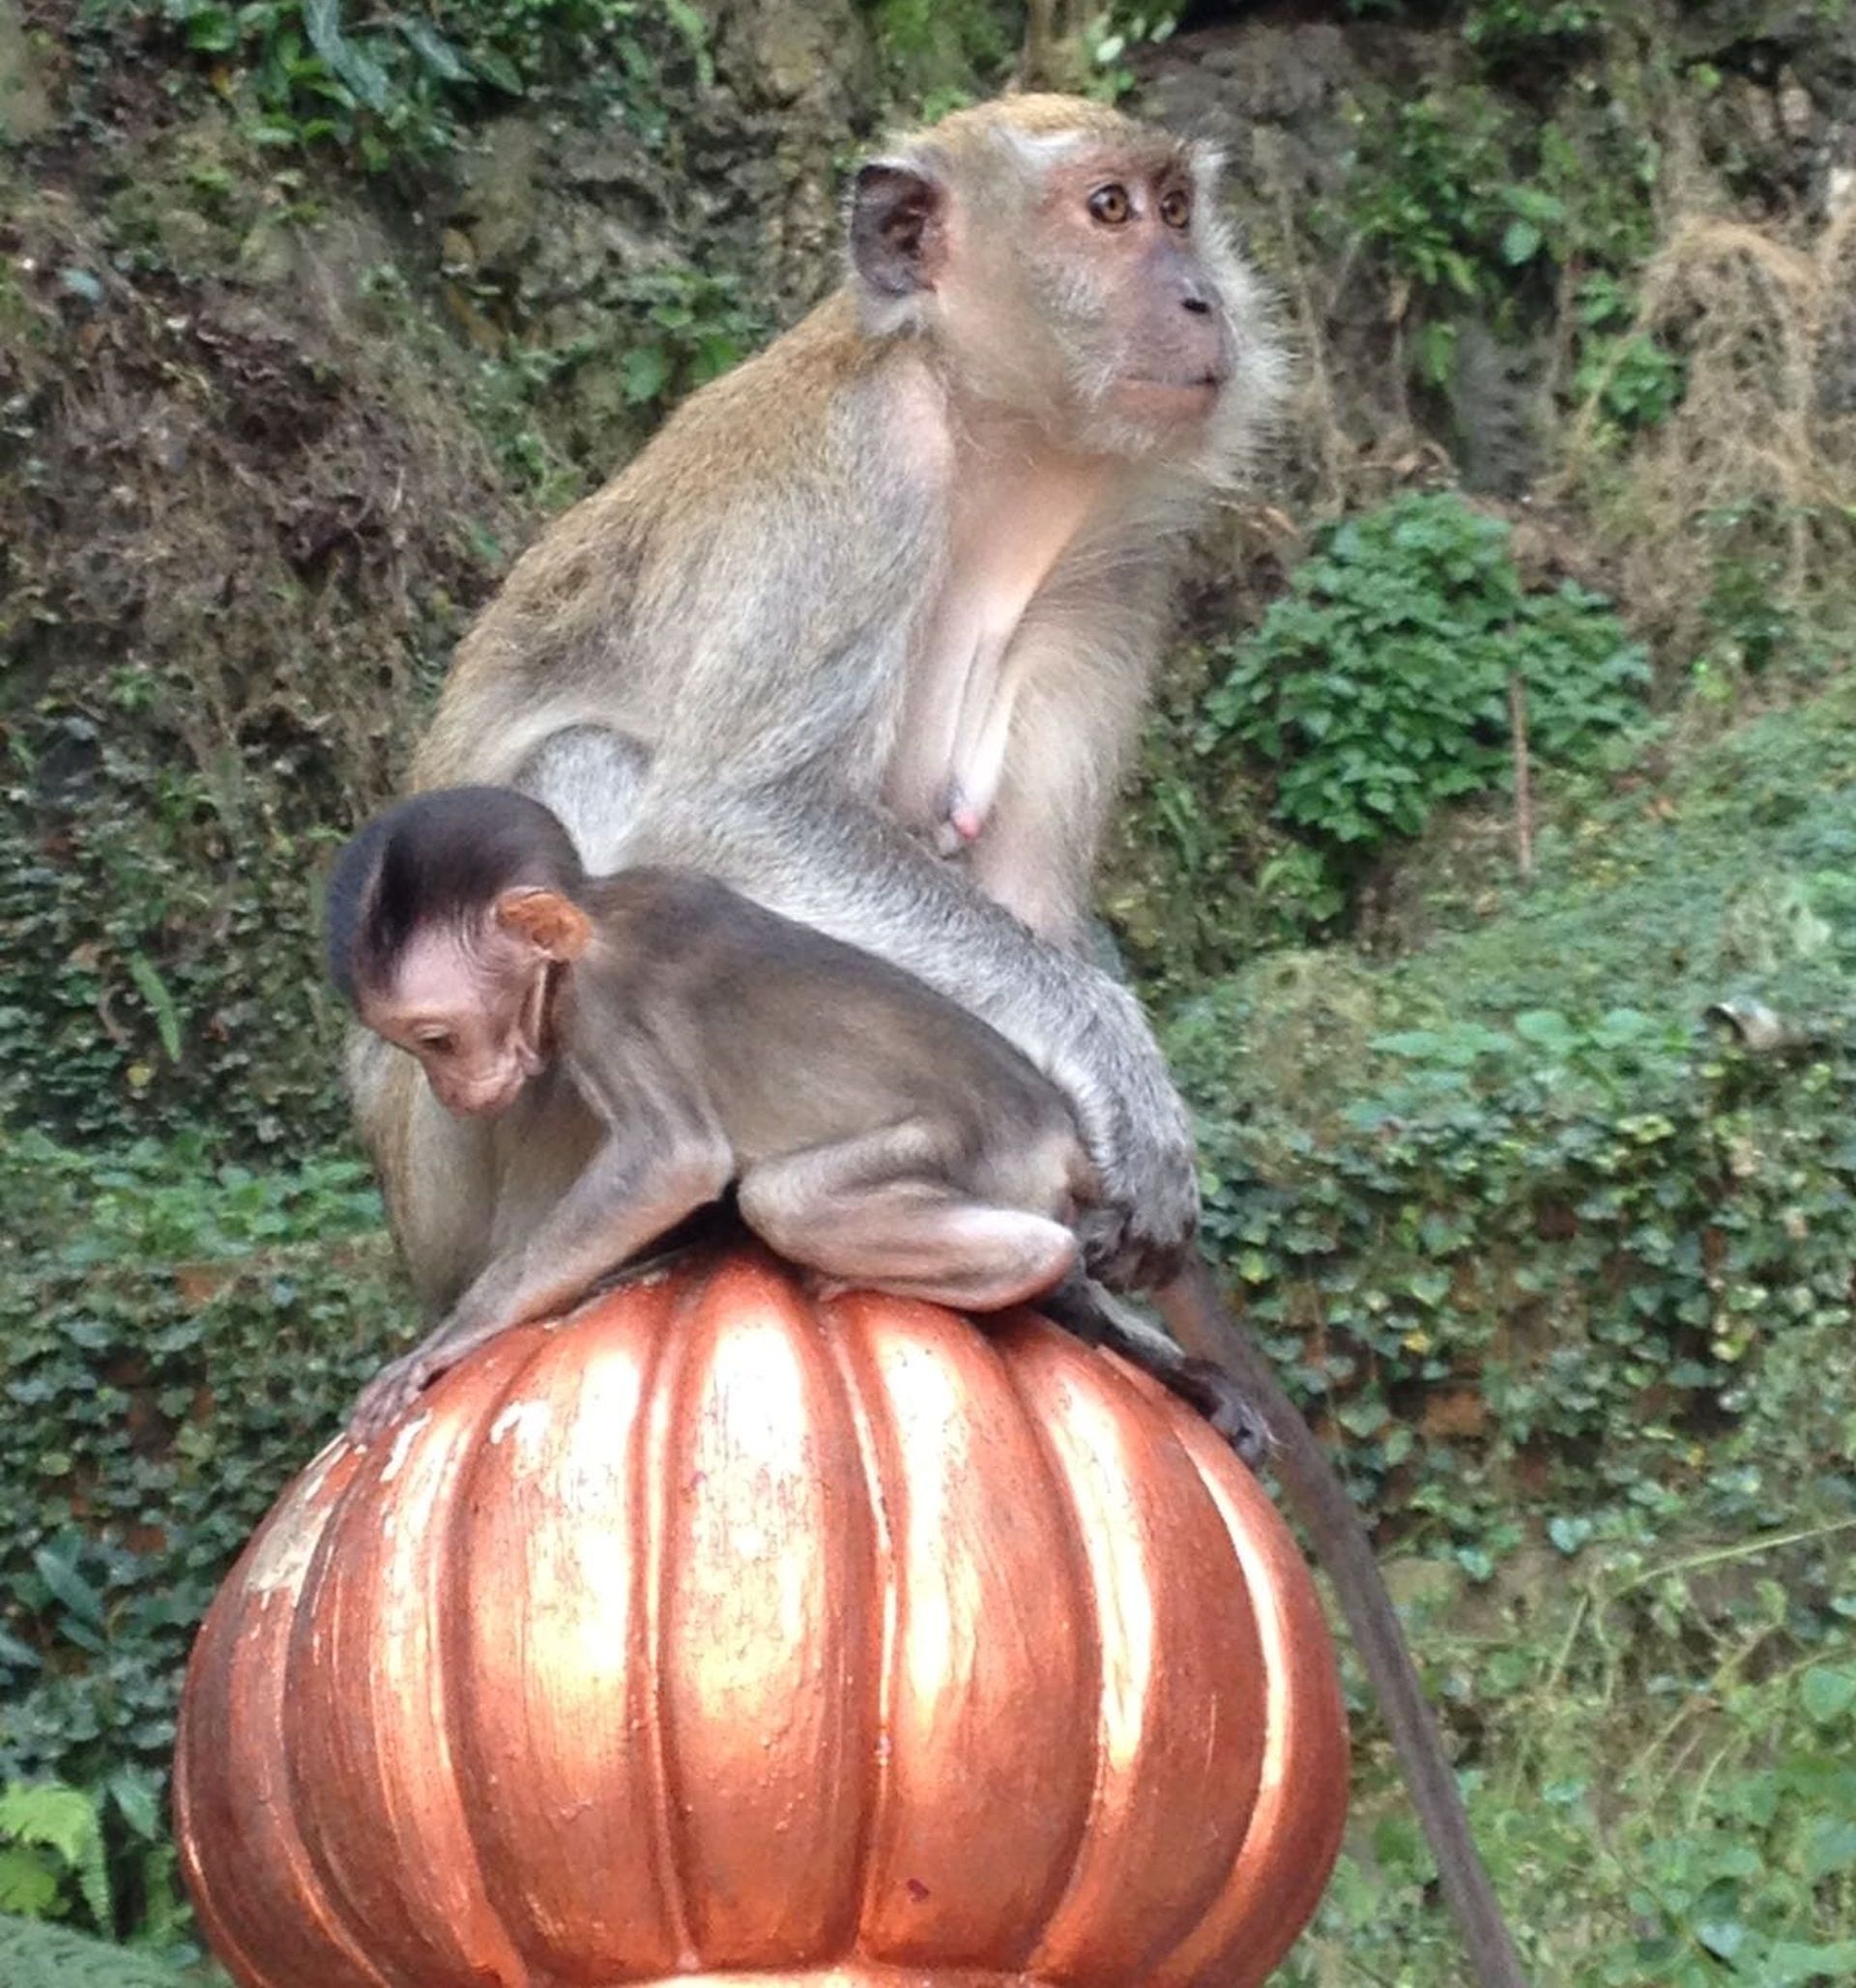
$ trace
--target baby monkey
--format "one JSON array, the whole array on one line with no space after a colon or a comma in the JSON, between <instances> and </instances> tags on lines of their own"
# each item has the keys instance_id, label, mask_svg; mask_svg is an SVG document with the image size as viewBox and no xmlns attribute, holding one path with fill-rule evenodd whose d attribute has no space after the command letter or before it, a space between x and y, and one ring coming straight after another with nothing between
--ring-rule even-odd
<instances>
[{"instance_id":1,"label":"baby monkey","mask_svg":"<svg viewBox=\"0 0 1856 1988\"><path fill-rule=\"evenodd\" d=\"M1070 1217L1094 1194L1093 1176L1063 1095L992 1027L906 972L754 904L713 879L688 871L639 868L590 879L557 816L513 789L459 788L420 794L374 819L344 849L330 883L327 958L334 982L366 1026L418 1058L440 1103L457 1115L499 1114L556 1065L600 1126L600 1143L578 1178L527 1237L492 1259L429 1336L362 1391L349 1426L362 1441L383 1429L434 1379L502 1329L565 1311L612 1271L735 1183L741 1219L780 1254L822 1275L831 1288L867 1287L983 1312L1031 1300L1083 1339L1112 1346L1198 1408L1247 1456L1261 1447L1260 1425L1227 1377L1124 1315L1082 1272Z\"/></svg>"}]
</instances>

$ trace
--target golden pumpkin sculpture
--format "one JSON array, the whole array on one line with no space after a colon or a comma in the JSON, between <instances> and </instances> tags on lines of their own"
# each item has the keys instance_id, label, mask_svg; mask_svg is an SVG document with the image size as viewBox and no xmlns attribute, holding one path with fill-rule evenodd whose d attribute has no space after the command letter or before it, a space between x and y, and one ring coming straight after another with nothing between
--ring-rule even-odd
<instances>
[{"instance_id":1,"label":"golden pumpkin sculpture","mask_svg":"<svg viewBox=\"0 0 1856 1988\"><path fill-rule=\"evenodd\" d=\"M1215 1434L1144 1377L1026 1312L978 1328L932 1306L862 1294L818 1303L772 1258L745 1250L694 1256L593 1302L563 1327L513 1330L440 1382L406 1423L367 1452L333 1444L281 1498L217 1598L191 1657L177 1751L176 1811L184 1866L211 1946L244 1988L594 1988L675 1982L720 1988L1244 1987L1267 1975L1315 1908L1338 1850L1348 1760L1332 1651L1306 1569L1273 1507Z\"/></svg>"}]
</instances>

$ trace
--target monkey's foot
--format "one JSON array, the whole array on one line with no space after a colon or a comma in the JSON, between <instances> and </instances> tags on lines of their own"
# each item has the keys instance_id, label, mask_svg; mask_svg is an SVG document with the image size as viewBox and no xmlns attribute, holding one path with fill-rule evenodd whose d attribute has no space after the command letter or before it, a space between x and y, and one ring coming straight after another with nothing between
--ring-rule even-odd
<instances>
[{"instance_id":1,"label":"monkey's foot","mask_svg":"<svg viewBox=\"0 0 1856 1988\"><path fill-rule=\"evenodd\" d=\"M418 1348L385 1367L362 1392L348 1420L347 1432L351 1441L363 1446L384 1432L409 1410L424 1389L453 1363L444 1357Z\"/></svg>"},{"instance_id":2,"label":"monkey's foot","mask_svg":"<svg viewBox=\"0 0 1856 1988\"><path fill-rule=\"evenodd\" d=\"M1267 1453L1271 1441L1263 1419L1228 1374L1210 1361L1187 1357L1176 1374L1169 1377L1169 1385L1220 1433L1248 1467L1256 1469Z\"/></svg>"}]
</instances>

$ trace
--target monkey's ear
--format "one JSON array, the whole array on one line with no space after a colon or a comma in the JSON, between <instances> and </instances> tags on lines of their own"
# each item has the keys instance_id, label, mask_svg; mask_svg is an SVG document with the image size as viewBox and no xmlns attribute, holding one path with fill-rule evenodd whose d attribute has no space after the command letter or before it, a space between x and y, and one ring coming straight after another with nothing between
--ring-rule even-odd
<instances>
[{"instance_id":1,"label":"monkey's ear","mask_svg":"<svg viewBox=\"0 0 1856 1988\"><path fill-rule=\"evenodd\" d=\"M506 891L497 898L494 917L505 932L526 940L549 960L568 963L584 954L592 938L592 924L586 913L568 899L552 890L530 887Z\"/></svg>"},{"instance_id":2,"label":"monkey's ear","mask_svg":"<svg viewBox=\"0 0 1856 1988\"><path fill-rule=\"evenodd\" d=\"M859 276L875 293L898 299L934 286L944 258L945 195L940 183L917 164L901 158L868 160L858 171L853 190L849 234L852 259Z\"/></svg>"}]
</instances>

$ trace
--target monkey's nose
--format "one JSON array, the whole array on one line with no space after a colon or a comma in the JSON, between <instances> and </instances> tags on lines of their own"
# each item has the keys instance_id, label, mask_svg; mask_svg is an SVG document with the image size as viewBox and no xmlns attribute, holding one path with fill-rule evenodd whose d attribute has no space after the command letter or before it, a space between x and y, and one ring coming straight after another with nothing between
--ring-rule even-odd
<instances>
[{"instance_id":1,"label":"monkey's nose","mask_svg":"<svg viewBox=\"0 0 1856 1988\"><path fill-rule=\"evenodd\" d=\"M1212 307L1209 299L1194 290L1181 298L1182 307L1189 312L1196 314L1209 314Z\"/></svg>"}]
</instances>

